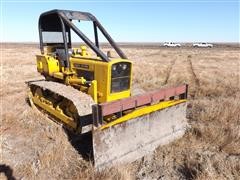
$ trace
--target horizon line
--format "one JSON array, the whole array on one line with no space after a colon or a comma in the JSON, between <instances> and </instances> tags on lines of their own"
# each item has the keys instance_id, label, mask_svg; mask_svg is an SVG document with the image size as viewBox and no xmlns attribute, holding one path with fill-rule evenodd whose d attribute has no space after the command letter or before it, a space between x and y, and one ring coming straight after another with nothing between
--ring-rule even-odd
<instances>
[{"instance_id":1,"label":"horizon line","mask_svg":"<svg viewBox=\"0 0 240 180\"><path fill-rule=\"evenodd\" d=\"M157 41L159 42L151 41L153 42L149 41L141 41L143 42L137 41L114 41L117 43L131 43L129 44L134 43L147 43L145 44L152 43L152 44L157 43L155 44L160 43L170 42L179 43L196 43L200 42L215 43L235 43L240 44L240 41ZM0 41L0 43L24 43L35 44L39 44L39 42L37 41ZM72 44L81 43L85 43L83 42L72 42ZM108 43L109 45L109 42L98 42L101 43Z\"/></svg>"}]
</instances>

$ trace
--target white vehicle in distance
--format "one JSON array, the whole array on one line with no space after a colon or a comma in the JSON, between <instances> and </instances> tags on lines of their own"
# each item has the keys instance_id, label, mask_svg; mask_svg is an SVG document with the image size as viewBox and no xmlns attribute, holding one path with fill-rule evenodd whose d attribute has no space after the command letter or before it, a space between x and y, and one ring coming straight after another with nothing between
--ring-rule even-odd
<instances>
[{"instance_id":1,"label":"white vehicle in distance","mask_svg":"<svg viewBox=\"0 0 240 180\"><path fill-rule=\"evenodd\" d=\"M213 46L213 44L207 43L195 43L194 42L193 47L201 47L212 48Z\"/></svg>"},{"instance_id":2,"label":"white vehicle in distance","mask_svg":"<svg viewBox=\"0 0 240 180\"><path fill-rule=\"evenodd\" d=\"M162 45L165 47L181 47L181 44L172 42L166 42Z\"/></svg>"}]
</instances>

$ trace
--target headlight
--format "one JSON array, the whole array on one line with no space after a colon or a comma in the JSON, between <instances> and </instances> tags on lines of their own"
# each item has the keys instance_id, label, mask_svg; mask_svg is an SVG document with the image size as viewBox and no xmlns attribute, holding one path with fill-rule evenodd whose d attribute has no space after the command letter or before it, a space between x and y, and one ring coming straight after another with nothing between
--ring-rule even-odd
<instances>
[{"instance_id":1,"label":"headlight","mask_svg":"<svg viewBox=\"0 0 240 180\"><path fill-rule=\"evenodd\" d=\"M126 70L127 69L127 65L125 64L123 64L122 67L123 70Z\"/></svg>"},{"instance_id":2,"label":"headlight","mask_svg":"<svg viewBox=\"0 0 240 180\"><path fill-rule=\"evenodd\" d=\"M126 76L130 76L131 68L130 70L130 65L129 63L121 62L119 63L113 64L111 68L112 76L113 78Z\"/></svg>"},{"instance_id":3,"label":"headlight","mask_svg":"<svg viewBox=\"0 0 240 180\"><path fill-rule=\"evenodd\" d=\"M114 64L112 67L112 70L115 71L116 71L117 67L118 66Z\"/></svg>"}]
</instances>

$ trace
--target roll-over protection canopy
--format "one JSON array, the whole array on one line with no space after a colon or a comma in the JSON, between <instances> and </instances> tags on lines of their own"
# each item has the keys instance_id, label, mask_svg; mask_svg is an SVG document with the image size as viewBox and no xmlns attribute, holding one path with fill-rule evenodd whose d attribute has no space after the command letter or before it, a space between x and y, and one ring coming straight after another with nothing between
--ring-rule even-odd
<instances>
[{"instance_id":1,"label":"roll-over protection canopy","mask_svg":"<svg viewBox=\"0 0 240 180\"><path fill-rule=\"evenodd\" d=\"M111 37L97 19L91 14L87 12L74 11L64 10L59 10L55 9L57 10L52 10L41 14L39 20L39 28L40 46L41 52L44 53L44 46L55 44L64 45L66 56L66 61L68 62L66 66L69 66L68 48L71 48L71 33L70 28L90 47L102 60L107 62L110 61L106 54L105 54L99 49L98 32L98 28L105 37L121 58L127 59L126 55L124 54ZM71 20L75 20L92 21L93 23L94 32L95 40L95 44L76 26L74 24ZM56 42L52 42L48 38L48 40L44 39L44 33L49 35L59 40ZM52 35L51 32L56 32Z\"/></svg>"}]
</instances>

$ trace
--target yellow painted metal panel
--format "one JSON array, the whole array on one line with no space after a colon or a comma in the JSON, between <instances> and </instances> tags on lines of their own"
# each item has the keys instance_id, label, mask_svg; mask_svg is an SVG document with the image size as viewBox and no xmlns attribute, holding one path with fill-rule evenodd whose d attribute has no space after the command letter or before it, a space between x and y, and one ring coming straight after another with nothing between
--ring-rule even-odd
<instances>
[{"instance_id":1,"label":"yellow painted metal panel","mask_svg":"<svg viewBox=\"0 0 240 180\"><path fill-rule=\"evenodd\" d=\"M62 79L63 81L64 77L64 74L61 72L56 72L52 74L54 75L53 76L58 79Z\"/></svg>"},{"instance_id":2,"label":"yellow painted metal panel","mask_svg":"<svg viewBox=\"0 0 240 180\"><path fill-rule=\"evenodd\" d=\"M113 64L121 62L127 62L131 64L131 61L123 59L113 59L109 62L104 62L97 59L96 60L90 59L86 59L74 57L72 57L71 59L70 57L70 62L72 71L77 72L77 70L89 71L94 73L94 78L97 82L97 91L98 96L97 100L99 103L112 101L129 97L130 96L131 82L130 84L130 88L127 90L121 92L115 93L111 93L111 68ZM132 72L130 72L130 83L132 79ZM75 77L78 78L80 77ZM94 94L96 93L91 93Z\"/></svg>"},{"instance_id":3,"label":"yellow painted metal panel","mask_svg":"<svg viewBox=\"0 0 240 180\"><path fill-rule=\"evenodd\" d=\"M59 62L59 61L51 56L45 55L38 55L36 56L37 60L37 68L38 72L48 74L51 76L53 76L53 73L58 72L60 71Z\"/></svg>"}]
</instances>

